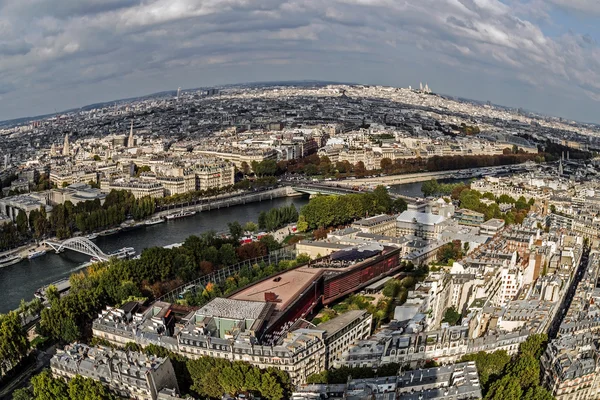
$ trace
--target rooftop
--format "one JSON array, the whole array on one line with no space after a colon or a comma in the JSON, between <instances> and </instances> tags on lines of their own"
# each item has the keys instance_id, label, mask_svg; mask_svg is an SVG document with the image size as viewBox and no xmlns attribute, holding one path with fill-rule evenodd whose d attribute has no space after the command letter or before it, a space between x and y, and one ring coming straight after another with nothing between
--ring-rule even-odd
<instances>
[{"instance_id":1,"label":"rooftop","mask_svg":"<svg viewBox=\"0 0 600 400\"><path fill-rule=\"evenodd\" d=\"M261 317L263 314L267 305L264 301L264 297L261 301L251 301L234 299L220 298L217 297L201 308L196 311L196 315L222 318L226 318L244 320L255 320Z\"/></svg>"},{"instance_id":2,"label":"rooftop","mask_svg":"<svg viewBox=\"0 0 600 400\"><path fill-rule=\"evenodd\" d=\"M307 267L301 267L295 269L289 270L275 276L267 278L248 287L232 295L229 299L233 300L256 301L265 301L265 294L271 293L275 296L276 302L276 310L280 311L284 309L303 292L306 287L316 280L322 272L321 270Z\"/></svg>"},{"instance_id":3,"label":"rooftop","mask_svg":"<svg viewBox=\"0 0 600 400\"><path fill-rule=\"evenodd\" d=\"M366 218L354 222L352 225L362 226L367 227L374 226L381 223L394 221L395 217L394 216L383 214L375 216Z\"/></svg>"},{"instance_id":4,"label":"rooftop","mask_svg":"<svg viewBox=\"0 0 600 400\"><path fill-rule=\"evenodd\" d=\"M321 330L325 331L327 336L333 335L337 332L342 329L353 321L362 318L367 312L363 310L350 310L332 319L317 326L316 330Z\"/></svg>"},{"instance_id":5,"label":"rooftop","mask_svg":"<svg viewBox=\"0 0 600 400\"><path fill-rule=\"evenodd\" d=\"M412 223L415 221L420 224L427 225L436 225L444 222L445 218L442 216L429 213L423 213L411 210L406 210L399 215L396 220L399 222L405 222Z\"/></svg>"}]
</instances>

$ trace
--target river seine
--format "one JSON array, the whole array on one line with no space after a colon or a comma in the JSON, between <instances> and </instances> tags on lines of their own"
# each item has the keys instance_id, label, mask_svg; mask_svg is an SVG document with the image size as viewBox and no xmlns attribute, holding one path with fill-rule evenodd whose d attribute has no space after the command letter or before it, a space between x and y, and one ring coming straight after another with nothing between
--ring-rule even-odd
<instances>
[{"instance_id":1,"label":"river seine","mask_svg":"<svg viewBox=\"0 0 600 400\"><path fill-rule=\"evenodd\" d=\"M94 242L106 253L125 247L132 247L139 253L145 248L183 242L188 236L197 235L208 231L223 232L227 231L227 222L238 221L242 224L249 221L256 222L261 211L292 204L299 208L308 202L308 197L302 197L282 198L202 212L190 217L149 226L145 226L135 230L97 238ZM0 313L5 313L18 307L21 299L30 300L37 289L45 285L66 277L80 269L82 264L89 261L90 257L79 253L68 251L58 255L50 251L46 255L32 260L25 260L17 264L0 269Z\"/></svg>"}]
</instances>

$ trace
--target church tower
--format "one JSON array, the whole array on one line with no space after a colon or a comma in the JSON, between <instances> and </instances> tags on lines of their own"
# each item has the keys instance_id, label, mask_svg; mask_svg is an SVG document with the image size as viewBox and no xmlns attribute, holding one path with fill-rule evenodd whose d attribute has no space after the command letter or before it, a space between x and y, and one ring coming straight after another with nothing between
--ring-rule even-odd
<instances>
[{"instance_id":1,"label":"church tower","mask_svg":"<svg viewBox=\"0 0 600 400\"><path fill-rule=\"evenodd\" d=\"M64 143L62 151L62 155L64 156L68 156L70 153L69 141L69 137L68 132L65 136L64 141Z\"/></svg>"},{"instance_id":2,"label":"church tower","mask_svg":"<svg viewBox=\"0 0 600 400\"><path fill-rule=\"evenodd\" d=\"M133 127L133 119L131 122L129 138L128 137L127 147L131 148L134 147Z\"/></svg>"}]
</instances>

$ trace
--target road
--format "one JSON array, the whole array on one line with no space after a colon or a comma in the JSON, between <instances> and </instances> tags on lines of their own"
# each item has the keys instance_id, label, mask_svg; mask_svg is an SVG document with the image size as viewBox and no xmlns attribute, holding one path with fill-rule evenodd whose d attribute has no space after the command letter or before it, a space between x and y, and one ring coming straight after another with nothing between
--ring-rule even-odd
<instances>
[{"instance_id":1,"label":"road","mask_svg":"<svg viewBox=\"0 0 600 400\"><path fill-rule=\"evenodd\" d=\"M0 389L0 400L8 400L12 398L12 394L15 390L29 385L29 379L40 372L45 368L49 367L51 359L56 352L54 345L44 351L40 351L37 356L36 362L27 369L10 381L11 382Z\"/></svg>"}]
</instances>

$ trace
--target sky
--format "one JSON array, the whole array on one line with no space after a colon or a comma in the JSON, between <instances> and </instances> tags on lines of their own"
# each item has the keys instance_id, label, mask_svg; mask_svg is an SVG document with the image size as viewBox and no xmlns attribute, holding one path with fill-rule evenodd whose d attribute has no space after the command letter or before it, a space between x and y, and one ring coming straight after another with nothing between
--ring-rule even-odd
<instances>
[{"instance_id":1,"label":"sky","mask_svg":"<svg viewBox=\"0 0 600 400\"><path fill-rule=\"evenodd\" d=\"M304 80L323 80L407 87L427 83L434 92L487 101L588 122L600 122L600 23L600 0L70 0L0 0L0 120L50 113L93 103L137 96L167 90L259 81Z\"/></svg>"}]
</instances>

